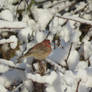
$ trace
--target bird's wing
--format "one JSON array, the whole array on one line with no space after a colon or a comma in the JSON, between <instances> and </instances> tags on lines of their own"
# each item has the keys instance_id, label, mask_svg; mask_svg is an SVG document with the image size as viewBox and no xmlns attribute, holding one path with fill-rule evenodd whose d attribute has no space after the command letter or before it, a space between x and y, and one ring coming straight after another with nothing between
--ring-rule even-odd
<instances>
[{"instance_id":1,"label":"bird's wing","mask_svg":"<svg viewBox=\"0 0 92 92\"><path fill-rule=\"evenodd\" d=\"M43 44L39 44L35 46L31 49L31 52L29 49L30 54L33 53L38 53L47 51L46 46L43 45Z\"/></svg>"}]
</instances>

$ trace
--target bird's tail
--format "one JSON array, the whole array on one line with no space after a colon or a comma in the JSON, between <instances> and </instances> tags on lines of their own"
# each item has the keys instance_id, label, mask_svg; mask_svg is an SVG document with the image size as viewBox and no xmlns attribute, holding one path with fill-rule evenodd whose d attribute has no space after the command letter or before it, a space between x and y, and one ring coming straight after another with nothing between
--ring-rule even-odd
<instances>
[{"instance_id":1,"label":"bird's tail","mask_svg":"<svg viewBox=\"0 0 92 92\"><path fill-rule=\"evenodd\" d=\"M18 58L18 62L16 63L20 63L21 62L23 58L30 57L32 55L27 54L29 55L26 54L24 55L23 55Z\"/></svg>"},{"instance_id":2,"label":"bird's tail","mask_svg":"<svg viewBox=\"0 0 92 92\"><path fill-rule=\"evenodd\" d=\"M20 56L18 59L17 63L21 63L22 61L23 56Z\"/></svg>"}]
</instances>

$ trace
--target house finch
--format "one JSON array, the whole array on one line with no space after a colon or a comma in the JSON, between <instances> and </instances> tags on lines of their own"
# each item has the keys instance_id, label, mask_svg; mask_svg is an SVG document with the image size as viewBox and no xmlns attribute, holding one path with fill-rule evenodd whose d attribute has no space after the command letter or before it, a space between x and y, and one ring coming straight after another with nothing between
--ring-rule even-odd
<instances>
[{"instance_id":1,"label":"house finch","mask_svg":"<svg viewBox=\"0 0 92 92\"><path fill-rule=\"evenodd\" d=\"M30 49L29 50L25 55L20 57L21 58L29 57L33 56L35 59L39 60L43 60L50 54L51 50L51 45L49 40L45 40L43 41L40 43L39 43Z\"/></svg>"}]
</instances>

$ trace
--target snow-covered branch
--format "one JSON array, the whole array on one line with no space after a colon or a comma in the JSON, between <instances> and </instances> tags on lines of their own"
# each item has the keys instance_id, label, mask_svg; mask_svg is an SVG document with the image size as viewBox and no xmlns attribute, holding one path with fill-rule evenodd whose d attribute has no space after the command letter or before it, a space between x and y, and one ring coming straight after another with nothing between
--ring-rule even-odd
<instances>
[{"instance_id":1,"label":"snow-covered branch","mask_svg":"<svg viewBox=\"0 0 92 92\"><path fill-rule=\"evenodd\" d=\"M84 23L92 26L92 21L81 18L72 16L63 16L55 15L59 18L60 18L73 21L81 23Z\"/></svg>"},{"instance_id":2,"label":"snow-covered branch","mask_svg":"<svg viewBox=\"0 0 92 92\"><path fill-rule=\"evenodd\" d=\"M57 76L57 74L53 71L48 75L40 76L39 74L35 74L29 73L26 74L27 78L33 81L40 83L47 83L52 84L56 78ZM52 76L53 76L53 77L52 78Z\"/></svg>"},{"instance_id":3,"label":"snow-covered branch","mask_svg":"<svg viewBox=\"0 0 92 92\"><path fill-rule=\"evenodd\" d=\"M6 40L7 39L3 39L1 40L0 41L0 45L3 44L7 44L14 43L14 41Z\"/></svg>"},{"instance_id":4,"label":"snow-covered branch","mask_svg":"<svg viewBox=\"0 0 92 92\"><path fill-rule=\"evenodd\" d=\"M20 70L25 71L25 69L15 65L12 61L7 60L3 59L0 59L0 66L1 64L6 66L7 68L7 66L12 69L16 69Z\"/></svg>"},{"instance_id":5,"label":"snow-covered branch","mask_svg":"<svg viewBox=\"0 0 92 92\"><path fill-rule=\"evenodd\" d=\"M0 29L17 29L15 30L20 29L25 29L23 28L27 27L26 23L20 22L12 22L0 20ZM4 30L0 30L0 32L2 31Z\"/></svg>"}]
</instances>

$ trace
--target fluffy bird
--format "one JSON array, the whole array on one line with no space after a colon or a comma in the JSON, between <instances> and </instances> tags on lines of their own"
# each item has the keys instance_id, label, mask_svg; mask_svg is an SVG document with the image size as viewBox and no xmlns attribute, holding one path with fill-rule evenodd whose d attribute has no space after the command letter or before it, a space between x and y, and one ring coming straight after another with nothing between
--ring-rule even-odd
<instances>
[{"instance_id":1,"label":"fluffy bird","mask_svg":"<svg viewBox=\"0 0 92 92\"><path fill-rule=\"evenodd\" d=\"M50 41L49 40L46 40L42 41L42 42L37 44L33 47L30 49L29 50L27 53L20 57L20 59L23 58L27 57L31 57L31 56L38 60L44 60L50 53L52 51Z\"/></svg>"}]
</instances>

